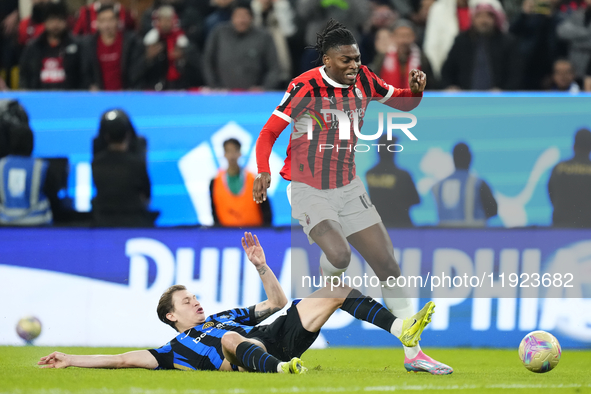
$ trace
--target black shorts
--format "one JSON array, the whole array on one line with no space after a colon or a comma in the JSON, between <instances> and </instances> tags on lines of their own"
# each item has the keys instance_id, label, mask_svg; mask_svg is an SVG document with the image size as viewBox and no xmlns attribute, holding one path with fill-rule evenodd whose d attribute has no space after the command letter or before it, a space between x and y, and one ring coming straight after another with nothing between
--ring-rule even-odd
<instances>
[{"instance_id":1,"label":"black shorts","mask_svg":"<svg viewBox=\"0 0 591 394\"><path fill-rule=\"evenodd\" d=\"M265 345L267 352L282 361L288 361L294 357L299 357L311 346L318 336L321 331L313 332L307 331L302 325L296 305L299 300L292 303L286 314L282 315L269 325L257 326L246 335L247 338L258 339Z\"/></svg>"}]
</instances>

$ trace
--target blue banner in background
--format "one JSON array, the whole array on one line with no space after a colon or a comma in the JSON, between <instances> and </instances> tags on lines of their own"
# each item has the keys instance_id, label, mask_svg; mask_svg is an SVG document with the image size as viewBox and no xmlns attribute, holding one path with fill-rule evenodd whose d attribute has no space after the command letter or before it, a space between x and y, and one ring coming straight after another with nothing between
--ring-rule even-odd
<instances>
[{"instance_id":1,"label":"blue banner in background","mask_svg":"<svg viewBox=\"0 0 591 394\"><path fill-rule=\"evenodd\" d=\"M29 113L36 140L34 155L41 157L69 157L71 166L69 195L75 199L77 208L82 211L90 209L90 200L93 194L90 166L92 140L97 134L100 115L108 109L120 107L128 112L139 133L148 139L148 168L153 186L152 208L163 212L156 223L161 226L212 224L208 190L209 183L219 168L226 166L221 143L229 137L238 138L242 143L242 164L252 171L256 171L254 144L261 129L283 96L281 92L271 93L202 94L180 93L20 93L0 94L0 98L19 98ZM398 165L410 172L421 195L422 203L410 210L415 225L433 225L437 223L437 214L429 188L438 180L448 175L454 168L450 150L461 140L469 145L473 153L472 170L488 182L499 204L499 215L488 222L493 226L545 226L550 224L552 211L546 188L551 168L559 161L571 158L574 132L582 127L591 127L588 112L591 102L590 96L571 97L523 94L468 94L458 97L433 94L427 95L413 112L418 121L412 131L419 141L411 141L400 132L397 136L404 149L396 158ZM275 226L291 224L290 208L285 193L286 183L278 174L284 160L290 132L286 129L275 144L270 162L274 178L270 192ZM362 132L371 135L377 130L377 113L388 111L388 107L372 102ZM377 152L357 153L357 173L364 180L365 172L377 163Z\"/></svg>"},{"instance_id":2,"label":"blue banner in background","mask_svg":"<svg viewBox=\"0 0 591 394\"><path fill-rule=\"evenodd\" d=\"M185 284L199 298L207 313L253 304L263 300L264 293L258 274L244 255L239 241L244 230L216 229L170 229L132 230L70 229L0 229L0 293L3 315L0 326L2 344L19 344L13 327L21 316L28 314L38 316L44 325L44 333L37 343L41 345L138 346L157 345L173 334L155 317L155 307L160 294L173 283ZM404 276L415 272L437 274L442 270L449 275L484 269L488 261L499 286L498 274L523 273L571 272L575 274L574 290L557 293L550 298L534 298L536 289L510 286L509 281L492 293L469 287L426 289L410 296L420 298L414 301L417 306L434 297L437 307L433 320L423 337L422 346L455 347L501 347L516 348L526 333L538 329L552 332L564 348L587 348L591 346L591 232L584 230L461 230L416 229L389 231ZM271 268L276 274L283 288L298 293L297 281L301 272L317 273L319 247L302 242L293 243L294 235L302 233L300 228L279 230L256 229ZM322 331L323 341L340 346L398 346L397 339L339 310ZM366 262L354 252L348 274L361 275L367 271ZM379 298L374 289L364 289L366 293ZM72 320L72 309L82 316ZM132 327L142 327L140 335Z\"/></svg>"}]
</instances>

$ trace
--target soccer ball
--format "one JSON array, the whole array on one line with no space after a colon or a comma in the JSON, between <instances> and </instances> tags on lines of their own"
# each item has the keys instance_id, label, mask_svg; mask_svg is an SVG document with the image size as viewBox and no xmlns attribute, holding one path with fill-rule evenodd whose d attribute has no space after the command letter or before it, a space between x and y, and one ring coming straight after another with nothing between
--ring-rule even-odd
<instances>
[{"instance_id":1,"label":"soccer ball","mask_svg":"<svg viewBox=\"0 0 591 394\"><path fill-rule=\"evenodd\" d=\"M30 342L37 338L40 335L42 326L40 321L37 317L29 316L21 319L19 321L16 328L17 334L23 339L28 342Z\"/></svg>"},{"instance_id":2,"label":"soccer ball","mask_svg":"<svg viewBox=\"0 0 591 394\"><path fill-rule=\"evenodd\" d=\"M549 371L556 367L561 357L561 348L559 343L553 335L544 331L533 331L525 336L521 342L519 348L519 356L524 366L529 370L536 373L544 373Z\"/></svg>"}]
</instances>

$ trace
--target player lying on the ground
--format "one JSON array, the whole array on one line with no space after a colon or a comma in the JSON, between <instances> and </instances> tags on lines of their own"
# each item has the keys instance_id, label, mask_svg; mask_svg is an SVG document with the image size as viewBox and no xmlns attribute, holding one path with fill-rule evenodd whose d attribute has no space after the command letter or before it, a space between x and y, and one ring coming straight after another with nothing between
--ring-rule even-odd
<instances>
[{"instance_id":1,"label":"player lying on the ground","mask_svg":"<svg viewBox=\"0 0 591 394\"><path fill-rule=\"evenodd\" d=\"M301 300L296 300L286 312L269 325L255 326L287 304L287 299L276 277L266 264L264 252L257 238L246 232L242 244L247 256L259 273L268 299L250 308L237 308L206 317L203 308L194 295L181 285L172 286L161 296L157 309L159 319L180 333L170 342L158 349L142 350L116 355L72 355L56 352L41 358L38 364L46 368L65 368L70 366L96 368L135 368L272 372L300 374L307 371L299 357L309 348L318 336L322 326L337 309L341 308L359 319L370 322L398 337L405 346L416 346L425 327L430 321L435 306L431 301L418 313L411 318L403 320L397 318L376 301L347 286L342 286L331 292L330 288L324 288Z\"/></svg>"}]
</instances>

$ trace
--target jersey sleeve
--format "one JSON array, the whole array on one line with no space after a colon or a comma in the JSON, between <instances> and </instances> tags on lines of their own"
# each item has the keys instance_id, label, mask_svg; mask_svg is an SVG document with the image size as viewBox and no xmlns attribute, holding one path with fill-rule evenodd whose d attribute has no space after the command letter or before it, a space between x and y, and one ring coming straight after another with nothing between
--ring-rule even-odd
<instances>
[{"instance_id":1,"label":"jersey sleeve","mask_svg":"<svg viewBox=\"0 0 591 394\"><path fill-rule=\"evenodd\" d=\"M242 325L249 326L255 326L257 323L255 316L255 305L245 308L236 308L229 310L221 312L210 317L216 320L224 316L229 316L230 319Z\"/></svg>"},{"instance_id":2,"label":"jersey sleeve","mask_svg":"<svg viewBox=\"0 0 591 394\"><path fill-rule=\"evenodd\" d=\"M285 93L282 100L276 109L273 114L278 116L288 122L297 119L305 110L311 99L311 92L306 83L305 83L296 79L291 81L289 87Z\"/></svg>"},{"instance_id":3,"label":"jersey sleeve","mask_svg":"<svg viewBox=\"0 0 591 394\"><path fill-rule=\"evenodd\" d=\"M311 106L312 96L309 84L297 79L292 80L280 103L273 112L271 116L261 131L256 144L256 152L258 173L266 172L270 174L269 159L273 145L278 137L288 125L306 111L307 107Z\"/></svg>"},{"instance_id":4,"label":"jersey sleeve","mask_svg":"<svg viewBox=\"0 0 591 394\"><path fill-rule=\"evenodd\" d=\"M367 67L365 69L372 93L372 98L376 99L381 103L385 104L393 108L405 111L409 111L415 108L420 102L423 96L422 92L418 93L414 93L409 89L404 89L396 88L386 82Z\"/></svg>"},{"instance_id":5,"label":"jersey sleeve","mask_svg":"<svg viewBox=\"0 0 591 394\"><path fill-rule=\"evenodd\" d=\"M269 164L269 160L272 150L272 148L276 140L285 128L289 125L289 121L285 120L283 116L276 110L275 110L261 131L256 143L256 151L257 169L259 174L263 172L271 173Z\"/></svg>"},{"instance_id":6,"label":"jersey sleeve","mask_svg":"<svg viewBox=\"0 0 591 394\"><path fill-rule=\"evenodd\" d=\"M174 353L172 350L172 346L170 342L165 345L159 348L155 349L147 349L156 359L158 363L158 367L155 369L174 369Z\"/></svg>"}]
</instances>

